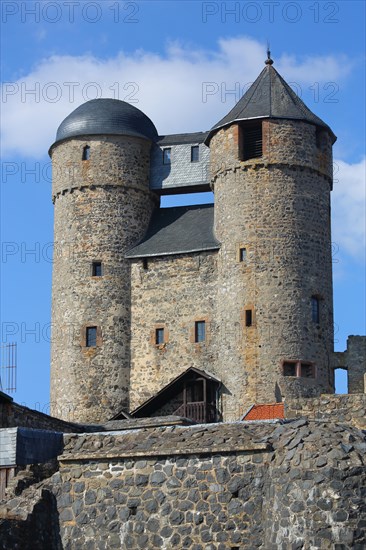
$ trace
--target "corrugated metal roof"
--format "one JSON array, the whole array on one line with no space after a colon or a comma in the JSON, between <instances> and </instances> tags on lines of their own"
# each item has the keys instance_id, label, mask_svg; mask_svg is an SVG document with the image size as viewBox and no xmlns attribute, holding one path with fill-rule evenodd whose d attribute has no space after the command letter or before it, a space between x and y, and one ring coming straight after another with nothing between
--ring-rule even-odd
<instances>
[{"instance_id":1,"label":"corrugated metal roof","mask_svg":"<svg viewBox=\"0 0 366 550\"><path fill-rule=\"evenodd\" d=\"M336 138L327 124L326 124L307 107L271 64L267 64L258 77L248 90L230 112L215 125L211 129L205 142L207 144L217 130L234 122L239 121L262 118L278 118L302 120L326 128L335 140Z\"/></svg>"},{"instance_id":2,"label":"corrugated metal roof","mask_svg":"<svg viewBox=\"0 0 366 550\"><path fill-rule=\"evenodd\" d=\"M154 213L148 230L141 242L126 253L126 258L133 258L159 256L188 253L209 250L216 250L220 248L220 244L215 238L213 229L214 213L213 204L158 209Z\"/></svg>"},{"instance_id":3,"label":"corrugated metal roof","mask_svg":"<svg viewBox=\"0 0 366 550\"><path fill-rule=\"evenodd\" d=\"M155 141L158 139L157 131L152 121L140 110L134 106L126 102L120 100L104 98L99 98L87 102L81 105L65 118L58 128L55 143L68 138L86 135L125 135L145 138Z\"/></svg>"},{"instance_id":4,"label":"corrugated metal roof","mask_svg":"<svg viewBox=\"0 0 366 550\"><path fill-rule=\"evenodd\" d=\"M265 420L280 419L284 419L284 403L276 403L272 404L265 404L253 405L250 409L242 419L243 420Z\"/></svg>"}]
</instances>

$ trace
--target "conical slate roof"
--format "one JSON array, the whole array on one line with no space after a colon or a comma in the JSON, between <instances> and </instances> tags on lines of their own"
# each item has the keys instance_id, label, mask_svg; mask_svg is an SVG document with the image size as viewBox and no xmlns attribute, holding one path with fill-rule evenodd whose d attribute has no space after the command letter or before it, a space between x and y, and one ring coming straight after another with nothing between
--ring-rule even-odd
<instances>
[{"instance_id":1,"label":"conical slate roof","mask_svg":"<svg viewBox=\"0 0 366 550\"><path fill-rule=\"evenodd\" d=\"M140 110L134 106L126 102L120 100L104 98L99 98L87 102L79 106L69 115L65 118L58 128L55 143L65 139L77 136L90 135L124 135L140 137L155 141L158 139L158 133L152 121Z\"/></svg>"},{"instance_id":2,"label":"conical slate roof","mask_svg":"<svg viewBox=\"0 0 366 550\"><path fill-rule=\"evenodd\" d=\"M276 118L302 120L323 127L328 130L335 140L336 138L329 126L325 123L309 109L273 67L271 59L267 59L265 67L255 81L230 112L215 125L211 129L205 141L206 146L214 134L217 130L235 122L240 121L261 118Z\"/></svg>"}]
</instances>

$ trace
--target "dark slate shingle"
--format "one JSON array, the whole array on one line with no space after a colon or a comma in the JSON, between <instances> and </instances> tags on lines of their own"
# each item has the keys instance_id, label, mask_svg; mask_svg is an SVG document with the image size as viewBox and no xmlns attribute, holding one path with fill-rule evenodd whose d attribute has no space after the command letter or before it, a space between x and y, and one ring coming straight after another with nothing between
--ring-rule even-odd
<instances>
[{"instance_id":1,"label":"dark slate shingle","mask_svg":"<svg viewBox=\"0 0 366 550\"><path fill-rule=\"evenodd\" d=\"M208 250L216 250L220 248L220 244L215 238L213 229L214 211L213 204L201 205L166 208L159 209L155 211L146 234L140 243L126 253L126 258L136 258L188 253L192 252Z\"/></svg>"},{"instance_id":2,"label":"dark slate shingle","mask_svg":"<svg viewBox=\"0 0 366 550\"><path fill-rule=\"evenodd\" d=\"M211 129L205 142L206 146L215 132L215 131L236 121L260 118L278 118L302 120L326 128L335 139L336 139L332 131L327 124L326 124L308 108L281 76L272 66L271 64L267 64L255 81L230 112L215 125Z\"/></svg>"}]
</instances>

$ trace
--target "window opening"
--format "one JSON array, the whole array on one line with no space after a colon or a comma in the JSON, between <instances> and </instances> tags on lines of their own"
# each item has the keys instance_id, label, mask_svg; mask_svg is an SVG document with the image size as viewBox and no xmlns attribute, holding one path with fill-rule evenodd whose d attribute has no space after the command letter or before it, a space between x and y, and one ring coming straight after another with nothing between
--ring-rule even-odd
<instances>
[{"instance_id":1,"label":"window opening","mask_svg":"<svg viewBox=\"0 0 366 550\"><path fill-rule=\"evenodd\" d=\"M97 327L93 326L95 327L87 327L86 330L86 347L96 347L97 343Z\"/></svg>"},{"instance_id":2,"label":"window opening","mask_svg":"<svg viewBox=\"0 0 366 550\"><path fill-rule=\"evenodd\" d=\"M102 276L102 262L98 261L96 261L92 263L92 276L94 277L98 277Z\"/></svg>"},{"instance_id":3,"label":"window opening","mask_svg":"<svg viewBox=\"0 0 366 550\"><path fill-rule=\"evenodd\" d=\"M155 331L155 344L158 345L163 344L164 342L164 328L156 328Z\"/></svg>"},{"instance_id":4,"label":"window opening","mask_svg":"<svg viewBox=\"0 0 366 550\"><path fill-rule=\"evenodd\" d=\"M248 327L252 326L253 318L252 311L251 309L247 309L246 311L245 309L245 326Z\"/></svg>"},{"instance_id":5,"label":"window opening","mask_svg":"<svg viewBox=\"0 0 366 550\"><path fill-rule=\"evenodd\" d=\"M262 124L263 123L259 122L254 124L241 126L240 130L241 134L241 149L240 156L241 160L247 160L253 158L258 158L262 156Z\"/></svg>"},{"instance_id":6,"label":"window opening","mask_svg":"<svg viewBox=\"0 0 366 550\"><path fill-rule=\"evenodd\" d=\"M320 320L320 301L318 297L314 296L312 296L311 300L312 314L312 318L313 322L319 324Z\"/></svg>"},{"instance_id":7,"label":"window opening","mask_svg":"<svg viewBox=\"0 0 366 550\"><path fill-rule=\"evenodd\" d=\"M90 158L90 146L86 145L83 149L82 160L89 160Z\"/></svg>"},{"instance_id":8,"label":"window opening","mask_svg":"<svg viewBox=\"0 0 366 550\"><path fill-rule=\"evenodd\" d=\"M191 146L191 162L199 162L199 146Z\"/></svg>"},{"instance_id":9,"label":"window opening","mask_svg":"<svg viewBox=\"0 0 366 550\"><path fill-rule=\"evenodd\" d=\"M195 341L196 343L203 342L205 341L206 333L205 321L196 321L195 324Z\"/></svg>"},{"instance_id":10,"label":"window opening","mask_svg":"<svg viewBox=\"0 0 366 550\"><path fill-rule=\"evenodd\" d=\"M163 164L170 164L171 162L171 148L167 148L163 149Z\"/></svg>"},{"instance_id":11,"label":"window opening","mask_svg":"<svg viewBox=\"0 0 366 550\"><path fill-rule=\"evenodd\" d=\"M247 252L246 248L242 247L239 250L239 261L242 262L246 261L247 256Z\"/></svg>"}]
</instances>

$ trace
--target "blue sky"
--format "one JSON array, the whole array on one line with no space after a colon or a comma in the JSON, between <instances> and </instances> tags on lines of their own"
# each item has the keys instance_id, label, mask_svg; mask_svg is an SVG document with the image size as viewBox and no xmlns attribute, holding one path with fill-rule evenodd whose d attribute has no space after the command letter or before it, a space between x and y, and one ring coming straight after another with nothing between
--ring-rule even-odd
<instances>
[{"instance_id":1,"label":"blue sky","mask_svg":"<svg viewBox=\"0 0 366 550\"><path fill-rule=\"evenodd\" d=\"M2 45L1 51L2 81L1 111L2 123L1 242L1 318L2 342L18 342L18 388L13 397L18 401L47 412L49 399L50 311L53 226L50 164L47 151L63 118L84 101L103 96L128 101L145 112L154 122L160 134L207 130L225 115L263 68L266 46L268 40L276 68L315 113L331 126L338 138L334 148L335 183L332 200L335 318L335 348L345 350L347 334L365 334L365 37L364 33L365 5L364 1L328 2L189 2L55 1L3 1L1 5Z\"/></svg>"}]
</instances>

